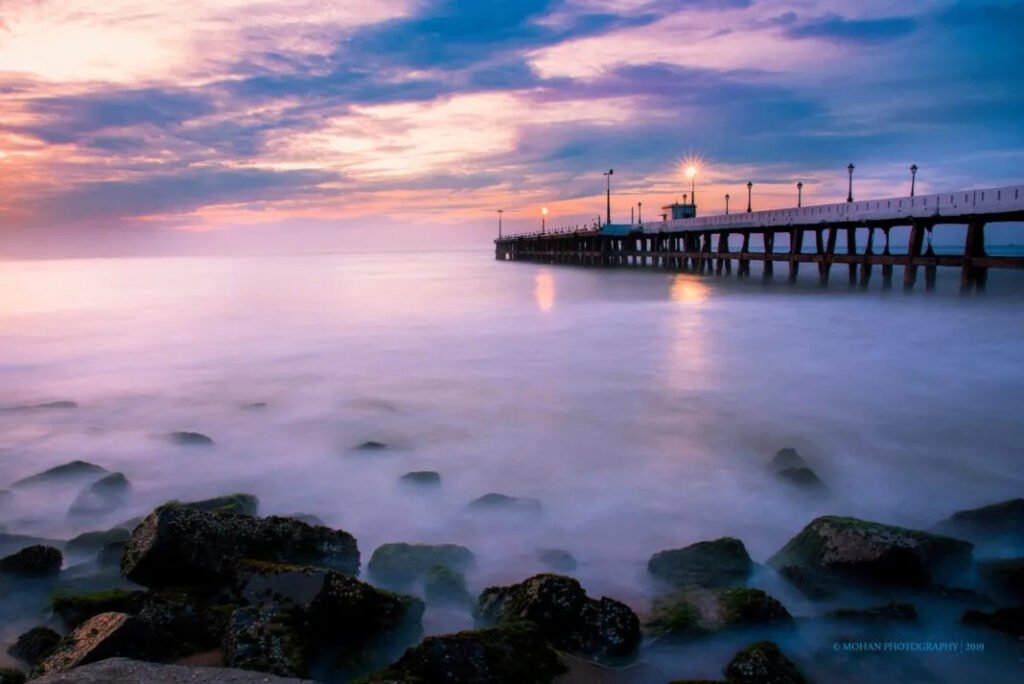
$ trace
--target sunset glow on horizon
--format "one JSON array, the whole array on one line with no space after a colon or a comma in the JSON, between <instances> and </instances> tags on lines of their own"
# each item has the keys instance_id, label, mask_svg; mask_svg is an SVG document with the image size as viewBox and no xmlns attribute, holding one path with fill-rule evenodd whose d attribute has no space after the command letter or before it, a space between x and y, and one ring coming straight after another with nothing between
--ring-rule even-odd
<instances>
[{"instance_id":1,"label":"sunset glow on horizon","mask_svg":"<svg viewBox=\"0 0 1024 684\"><path fill-rule=\"evenodd\" d=\"M271 248L290 249L318 230L317 245L341 244L358 230L432 231L443 244L480 244L495 232L494 209L503 206L506 231L535 230L539 206L551 207L548 228L589 223L604 213L605 169L616 168L611 183L613 222L628 222L631 207L677 202L695 179L701 214L722 212L727 192L738 198L752 180L757 207L795 205L795 182L803 181L806 204L845 198L847 162L856 161L859 196L907 194L910 163L919 165L918 192L1021 182L1024 138L1018 119L1024 91L1018 69L1024 55L1014 30L1024 19L1020 3L934 0L896 11L882 1L805 3L798 0L526 0L493 4L453 0L365 0L335 4L305 0L156 2L152 0L5 0L0 12L0 255L100 252L117 244L126 251L159 252L187 236L191 250L259 234Z\"/></svg>"}]
</instances>

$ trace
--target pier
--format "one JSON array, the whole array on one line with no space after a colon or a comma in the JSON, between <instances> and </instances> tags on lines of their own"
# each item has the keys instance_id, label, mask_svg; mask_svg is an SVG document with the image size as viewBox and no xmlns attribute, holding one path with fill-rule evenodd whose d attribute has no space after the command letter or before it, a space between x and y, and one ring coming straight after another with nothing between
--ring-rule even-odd
<instances>
[{"instance_id":1,"label":"pier","mask_svg":"<svg viewBox=\"0 0 1024 684\"><path fill-rule=\"evenodd\" d=\"M814 264L822 285L827 285L834 266L846 266L849 284L867 287L877 266L881 273L883 288L891 288L895 267L901 267L903 289L912 290L922 269L927 290L934 288L938 267L960 268L962 290L984 289L989 269L1024 269L1024 256L988 255L985 246L985 227L993 223L1024 221L1024 186L1004 187L738 213L621 225L504 236L495 240L496 259L597 267L640 267L720 275L735 272L739 278L750 277L751 262L763 262L762 275L766 280L774 277L775 264L781 262L790 281L796 281L801 264ZM963 230L963 250L955 254L937 254L929 239L936 226L956 226ZM894 244L893 229L909 229L902 244Z\"/></svg>"}]
</instances>

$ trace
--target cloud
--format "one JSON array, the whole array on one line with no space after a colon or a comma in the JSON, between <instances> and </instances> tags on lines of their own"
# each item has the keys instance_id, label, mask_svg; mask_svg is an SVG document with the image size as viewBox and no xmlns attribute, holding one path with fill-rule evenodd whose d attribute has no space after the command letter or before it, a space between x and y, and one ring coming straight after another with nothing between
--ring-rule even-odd
<instances>
[{"instance_id":1,"label":"cloud","mask_svg":"<svg viewBox=\"0 0 1024 684\"><path fill-rule=\"evenodd\" d=\"M792 38L800 39L811 38L843 43L868 44L877 44L895 41L910 35L919 28L919 21L911 17L894 17L863 19L849 19L836 15L830 15L808 21L788 24L786 35Z\"/></svg>"}]
</instances>

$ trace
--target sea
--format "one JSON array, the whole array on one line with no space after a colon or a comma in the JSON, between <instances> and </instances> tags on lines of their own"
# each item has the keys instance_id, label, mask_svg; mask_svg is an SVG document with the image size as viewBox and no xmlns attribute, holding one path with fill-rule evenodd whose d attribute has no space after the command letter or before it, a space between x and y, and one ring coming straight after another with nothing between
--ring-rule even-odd
<instances>
[{"instance_id":1,"label":"sea","mask_svg":"<svg viewBox=\"0 0 1024 684\"><path fill-rule=\"evenodd\" d=\"M140 516L169 499L195 500L238 491L255 494L262 514L311 514L356 536L365 566L374 549L386 542L463 543L477 556L469 588L512 583L544 570L538 550L565 549L579 561L574 574L591 595L611 595L643 613L662 588L645 571L652 553L724 536L739 537L760 565L817 515L840 514L926 530L955 511L1021 496L1024 491L1024 275L993 271L985 293L960 294L958 272L940 270L937 290L902 292L899 268L893 290L883 290L878 270L867 289L846 287L845 266L834 266L831 286L819 288L815 272L792 286L778 267L775 281L678 273L498 262L489 249L247 257L104 258L0 261L0 487L53 466L79 459L125 474L132 486L129 502L105 519L84 524L66 514L78 490L54 491L45 497L15 494L0 516L7 532L61 539ZM1013 657L929 654L881 658L885 668L912 657L936 681L962 681L965 676L1013 681ZM719 676L733 644L676 649L648 658L649 677ZM768 464L780 448L795 447L828 486L828 496L811 496L774 476ZM466 505L489 492L540 500L540 515L483 516ZM758 579L796 615L814 615L815 607L762 567ZM469 613L427 610L427 634L472 627ZM399 482L404 472L438 471L442 486L424 491ZM200 432L215 442L208 448L182 446L166 438L173 431ZM928 625L928 639L961 638L953 619ZM790 642L808 660L827 650L827 642ZM51 402L74 402L77 408L30 408ZM358 450L367 441L381 442L385 449Z\"/></svg>"}]
</instances>

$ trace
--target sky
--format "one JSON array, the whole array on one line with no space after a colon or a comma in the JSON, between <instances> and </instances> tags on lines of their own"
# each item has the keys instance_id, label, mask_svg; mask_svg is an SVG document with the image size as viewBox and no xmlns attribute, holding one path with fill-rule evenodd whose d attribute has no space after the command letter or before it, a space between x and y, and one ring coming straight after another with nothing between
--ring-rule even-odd
<instances>
[{"instance_id":1,"label":"sky","mask_svg":"<svg viewBox=\"0 0 1024 684\"><path fill-rule=\"evenodd\" d=\"M1018 0L818 0L249 0L0 0L0 256L280 252L481 246L495 237L499 207L506 231L537 229L544 206L551 227L588 223L604 211L605 171L612 167L612 220L625 223L639 202L649 220L691 188L681 170L697 159L696 193L700 214L722 212L726 194L745 204L746 182L752 181L754 209L793 206L801 180L805 204L845 200L848 164L853 162L856 198L908 195L911 163L918 165L918 193L1024 183L1024 40L1024 4Z\"/></svg>"}]
</instances>

